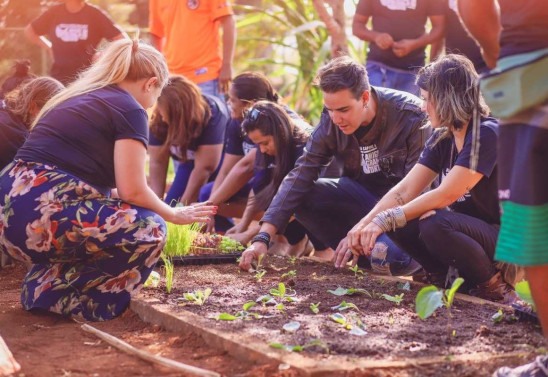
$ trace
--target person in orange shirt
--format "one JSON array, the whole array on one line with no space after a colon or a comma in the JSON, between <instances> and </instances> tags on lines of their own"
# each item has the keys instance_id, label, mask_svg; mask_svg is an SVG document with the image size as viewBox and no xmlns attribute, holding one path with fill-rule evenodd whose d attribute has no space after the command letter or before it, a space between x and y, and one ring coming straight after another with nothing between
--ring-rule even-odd
<instances>
[{"instance_id":1,"label":"person in orange shirt","mask_svg":"<svg viewBox=\"0 0 548 377\"><path fill-rule=\"evenodd\" d=\"M229 83L232 78L232 65L236 36L236 31L232 8L229 0L150 0L149 6L150 30L153 45L163 53L166 58L170 73L183 75L198 85L204 93L222 97L220 93L227 93ZM222 51L220 47L221 41L218 28L222 28Z\"/></svg>"}]
</instances>

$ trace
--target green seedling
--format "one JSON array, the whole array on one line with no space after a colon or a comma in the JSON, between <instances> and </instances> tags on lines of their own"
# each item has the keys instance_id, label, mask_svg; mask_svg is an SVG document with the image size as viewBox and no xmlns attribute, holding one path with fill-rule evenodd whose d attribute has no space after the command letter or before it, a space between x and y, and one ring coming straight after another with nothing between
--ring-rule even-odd
<instances>
[{"instance_id":1,"label":"green seedling","mask_svg":"<svg viewBox=\"0 0 548 377\"><path fill-rule=\"evenodd\" d=\"M281 275L280 279L282 280L287 279L295 278L297 274L296 275L296 270L291 270Z\"/></svg>"},{"instance_id":2,"label":"green seedling","mask_svg":"<svg viewBox=\"0 0 548 377\"><path fill-rule=\"evenodd\" d=\"M320 302L319 302L315 304L313 303L311 303L309 307L311 311L315 314L318 314L319 312L319 308Z\"/></svg>"},{"instance_id":3,"label":"green seedling","mask_svg":"<svg viewBox=\"0 0 548 377\"><path fill-rule=\"evenodd\" d=\"M297 257L295 256L290 256L289 258L289 262L291 265L295 265L297 261Z\"/></svg>"},{"instance_id":4,"label":"green seedling","mask_svg":"<svg viewBox=\"0 0 548 377\"><path fill-rule=\"evenodd\" d=\"M264 269L260 269L256 270L256 271L254 275L254 279L255 278L257 282L261 282L263 278L267 271Z\"/></svg>"},{"instance_id":5,"label":"green seedling","mask_svg":"<svg viewBox=\"0 0 548 377\"><path fill-rule=\"evenodd\" d=\"M515 290L519 297L529 305L530 305L533 310L536 311L535 303L534 303L531 292L529 284L527 281L524 280L516 284L515 289Z\"/></svg>"},{"instance_id":6,"label":"green seedling","mask_svg":"<svg viewBox=\"0 0 548 377\"><path fill-rule=\"evenodd\" d=\"M346 317L340 313L335 313L330 316L331 320L339 324L344 328L349 331L349 334L359 336L363 336L367 334L365 326L362 322L357 315Z\"/></svg>"},{"instance_id":7,"label":"green seedling","mask_svg":"<svg viewBox=\"0 0 548 377\"><path fill-rule=\"evenodd\" d=\"M282 328L284 332L289 333L293 333L297 331L300 327L301 326L299 322L293 321L285 324L284 324Z\"/></svg>"},{"instance_id":8,"label":"green seedling","mask_svg":"<svg viewBox=\"0 0 548 377\"><path fill-rule=\"evenodd\" d=\"M269 305L276 305L277 303L275 299L272 296L268 295L263 295L256 299L257 304L258 303L260 303L264 306Z\"/></svg>"},{"instance_id":9,"label":"green seedling","mask_svg":"<svg viewBox=\"0 0 548 377\"><path fill-rule=\"evenodd\" d=\"M178 225L167 222L167 232L166 243L162 252L166 257L185 256L189 254L194 240L202 228L202 224L196 223L184 225Z\"/></svg>"},{"instance_id":10,"label":"green seedling","mask_svg":"<svg viewBox=\"0 0 548 377\"><path fill-rule=\"evenodd\" d=\"M504 319L504 315L502 310L500 308L491 318L494 323L499 323Z\"/></svg>"},{"instance_id":11,"label":"green seedling","mask_svg":"<svg viewBox=\"0 0 548 377\"><path fill-rule=\"evenodd\" d=\"M350 309L354 309L358 311L359 311L358 307L354 304L350 302L342 301L339 305L331 307L332 310L337 310L340 312Z\"/></svg>"},{"instance_id":12,"label":"green seedling","mask_svg":"<svg viewBox=\"0 0 548 377\"><path fill-rule=\"evenodd\" d=\"M285 305L284 307L283 303L278 303L274 308L282 313L285 313Z\"/></svg>"},{"instance_id":13,"label":"green seedling","mask_svg":"<svg viewBox=\"0 0 548 377\"><path fill-rule=\"evenodd\" d=\"M154 271L153 270L143 285L144 288L157 288L159 285L161 278L160 274L158 272Z\"/></svg>"},{"instance_id":14,"label":"green seedling","mask_svg":"<svg viewBox=\"0 0 548 377\"><path fill-rule=\"evenodd\" d=\"M335 322L339 324L343 327L348 330L352 329L352 325L351 322L349 322L345 316L339 313L335 313L335 314L330 315L330 319Z\"/></svg>"},{"instance_id":15,"label":"green seedling","mask_svg":"<svg viewBox=\"0 0 548 377\"><path fill-rule=\"evenodd\" d=\"M408 282L404 282L406 283L398 283L398 288L406 291L410 291L411 290L410 283Z\"/></svg>"},{"instance_id":16,"label":"green seedling","mask_svg":"<svg viewBox=\"0 0 548 377\"><path fill-rule=\"evenodd\" d=\"M193 292L188 292L183 294L184 299L197 305L201 306L206 302L210 295L211 295L212 291L209 287L204 290L197 290Z\"/></svg>"},{"instance_id":17,"label":"green seedling","mask_svg":"<svg viewBox=\"0 0 548 377\"><path fill-rule=\"evenodd\" d=\"M278 298L280 302L286 301L289 302L293 302L297 301L293 296L297 295L296 294L295 290L290 289L286 289L286 287L284 283L280 282L278 285L278 288L273 288L269 291L270 295L271 295Z\"/></svg>"},{"instance_id":18,"label":"green seedling","mask_svg":"<svg viewBox=\"0 0 548 377\"><path fill-rule=\"evenodd\" d=\"M350 268L348 269L354 273L354 277L358 279L363 279L364 271L358 268L360 267L356 264L356 265L352 267L348 267Z\"/></svg>"},{"instance_id":19,"label":"green seedling","mask_svg":"<svg viewBox=\"0 0 548 377\"><path fill-rule=\"evenodd\" d=\"M416 313L421 319L425 319L429 317L440 307L445 306L450 314L451 314L450 310L452 306L456 292L465 280L459 277L453 283L450 289L442 290L432 285L422 288L418 293L415 300L416 306Z\"/></svg>"},{"instance_id":20,"label":"green seedling","mask_svg":"<svg viewBox=\"0 0 548 377\"><path fill-rule=\"evenodd\" d=\"M268 344L272 348L284 350L290 352L301 352L307 348L318 346L322 348L327 352L325 353L329 353L329 351L328 347L324 344L318 339L319 340L314 340L310 342L303 345L291 345L274 342Z\"/></svg>"},{"instance_id":21,"label":"green seedling","mask_svg":"<svg viewBox=\"0 0 548 377\"><path fill-rule=\"evenodd\" d=\"M257 304L252 301L247 301L242 307L242 311L238 312L234 315L227 313L221 313L215 318L218 320L228 321L232 321L240 319L248 320L254 318L259 319L263 317L259 314L254 312L250 312L249 309L250 309Z\"/></svg>"},{"instance_id":22,"label":"green seedling","mask_svg":"<svg viewBox=\"0 0 548 377\"><path fill-rule=\"evenodd\" d=\"M400 304L403 300L404 293L400 293L402 294L392 296L387 294L383 294L380 296L386 300L396 303L397 305L401 305Z\"/></svg>"},{"instance_id":23,"label":"green seedling","mask_svg":"<svg viewBox=\"0 0 548 377\"><path fill-rule=\"evenodd\" d=\"M373 297L372 296L368 291L364 289L354 288L350 288L346 289L341 287L339 287L335 290L328 290L328 292L334 295L339 296L349 295L358 294L365 294L369 296L369 297Z\"/></svg>"},{"instance_id":24,"label":"green seedling","mask_svg":"<svg viewBox=\"0 0 548 377\"><path fill-rule=\"evenodd\" d=\"M161 253L161 257L164 264L163 269L166 281L166 291L168 294L171 293L174 275L174 266L172 261L170 257L168 257Z\"/></svg>"}]
</instances>

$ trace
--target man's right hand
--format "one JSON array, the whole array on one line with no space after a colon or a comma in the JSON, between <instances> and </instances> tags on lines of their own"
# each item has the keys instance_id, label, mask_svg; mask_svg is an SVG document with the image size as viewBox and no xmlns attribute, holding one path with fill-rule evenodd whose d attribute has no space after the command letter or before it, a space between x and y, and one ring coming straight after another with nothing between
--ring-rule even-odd
<instances>
[{"instance_id":1,"label":"man's right hand","mask_svg":"<svg viewBox=\"0 0 548 377\"><path fill-rule=\"evenodd\" d=\"M239 265L240 269L247 271L251 270L253 268L252 263L254 261L258 263L259 259L261 259L267 255L268 250L267 245L261 242L255 242L249 246L242 254Z\"/></svg>"},{"instance_id":2,"label":"man's right hand","mask_svg":"<svg viewBox=\"0 0 548 377\"><path fill-rule=\"evenodd\" d=\"M378 47L384 50L391 48L394 42L394 41L391 35L386 33L380 33L375 37L374 42Z\"/></svg>"}]
</instances>

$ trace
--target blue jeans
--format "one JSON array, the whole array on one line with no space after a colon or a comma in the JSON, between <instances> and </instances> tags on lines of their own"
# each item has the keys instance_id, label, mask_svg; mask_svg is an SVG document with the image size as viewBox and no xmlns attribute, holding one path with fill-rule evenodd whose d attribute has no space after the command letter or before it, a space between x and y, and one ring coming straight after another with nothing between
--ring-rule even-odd
<instances>
[{"instance_id":1,"label":"blue jeans","mask_svg":"<svg viewBox=\"0 0 548 377\"><path fill-rule=\"evenodd\" d=\"M296 212L296 217L305 228L323 243L335 249L341 241L355 224L371 211L379 199L359 183L347 177L336 179L321 178L316 181L312 190L307 195L303 203ZM411 257L395 244L387 235L383 234L376 241L387 248L386 258L380 261L369 257L369 263L373 262L382 265L389 264L390 272L394 275L407 275L416 271L418 267ZM367 265L367 261L361 261L360 265Z\"/></svg>"},{"instance_id":2,"label":"blue jeans","mask_svg":"<svg viewBox=\"0 0 548 377\"><path fill-rule=\"evenodd\" d=\"M219 80L217 79L216 79L204 82L197 84L200 88L202 93L210 95L215 96L224 101L226 100L224 94L219 91Z\"/></svg>"},{"instance_id":3,"label":"blue jeans","mask_svg":"<svg viewBox=\"0 0 548 377\"><path fill-rule=\"evenodd\" d=\"M377 86L395 89L408 92L418 96L420 93L419 87L415 84L416 77L415 73L397 69L391 68L381 63L373 61L368 61L366 64L366 68L368 75L369 81L372 86Z\"/></svg>"}]
</instances>

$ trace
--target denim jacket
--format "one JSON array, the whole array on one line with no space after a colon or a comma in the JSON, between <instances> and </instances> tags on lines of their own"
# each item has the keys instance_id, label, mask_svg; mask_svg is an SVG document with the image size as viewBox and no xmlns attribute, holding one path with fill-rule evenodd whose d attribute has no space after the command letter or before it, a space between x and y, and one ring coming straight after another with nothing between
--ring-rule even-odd
<instances>
[{"instance_id":1,"label":"denim jacket","mask_svg":"<svg viewBox=\"0 0 548 377\"><path fill-rule=\"evenodd\" d=\"M383 189L371 189L374 194L382 196L405 176L417 162L426 140L432 131L429 127L425 128L426 116L421 110L421 99L407 93L390 89L376 87L371 90L377 101L377 112L372 128L360 139L361 145L377 144L379 154L379 164L386 181ZM296 162L295 167L285 178L261 221L277 226L278 232L282 232L290 218L301 203L304 197L312 188L315 182L319 177L321 169L327 166L336 155L343 165L342 175L358 180L367 187L367 179L361 164L360 143L355 135L345 135L332 121L327 111L324 109L319 123L308 142L303 154Z\"/></svg>"}]
</instances>

